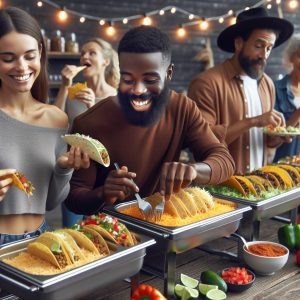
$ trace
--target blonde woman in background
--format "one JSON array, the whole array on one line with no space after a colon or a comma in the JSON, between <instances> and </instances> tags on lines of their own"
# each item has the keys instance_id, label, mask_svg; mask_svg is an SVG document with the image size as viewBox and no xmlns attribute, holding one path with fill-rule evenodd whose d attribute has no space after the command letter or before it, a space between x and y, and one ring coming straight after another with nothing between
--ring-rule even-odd
<instances>
[{"instance_id":1,"label":"blonde woman in background","mask_svg":"<svg viewBox=\"0 0 300 300\"><path fill-rule=\"evenodd\" d=\"M290 38L289 42L284 51L283 62L288 74L286 75L280 80L275 81L276 95L275 109L283 114L286 121L286 126L299 126L300 112L300 34L296 33ZM282 144L276 151L274 159L275 163L281 158L287 156L300 155L300 138L294 138L292 142Z\"/></svg>"},{"instance_id":2,"label":"blonde woman in background","mask_svg":"<svg viewBox=\"0 0 300 300\"><path fill-rule=\"evenodd\" d=\"M68 89L73 83L73 79L79 73L77 66L73 65L66 65L61 72L62 78L62 82L56 100L54 104L58 107L66 112L69 118L69 124L72 125L74 118L85 111L96 103L110 96L115 96L117 93L117 87L119 83L120 76L119 69L118 57L116 52L109 43L99 38L93 38L86 41L83 45L81 50L80 65L88 65L82 72L88 87L76 93L75 100L68 100ZM62 203L62 222L64 227L69 227L76 223L82 219L82 215L78 215L71 212Z\"/></svg>"},{"instance_id":3,"label":"blonde woman in background","mask_svg":"<svg viewBox=\"0 0 300 300\"><path fill-rule=\"evenodd\" d=\"M80 91L75 96L76 100L67 101L68 95L68 89L73 83L73 79L79 73L77 66L73 65L66 65L61 72L62 78L62 82L56 99L54 104L68 114L70 125L72 123L75 117L94 105L96 103L110 96L116 95L120 76L119 71L118 57L116 52L109 43L99 38L92 38L84 43L81 50L80 65L88 65L82 72L82 74L86 80L88 87Z\"/></svg>"}]
</instances>

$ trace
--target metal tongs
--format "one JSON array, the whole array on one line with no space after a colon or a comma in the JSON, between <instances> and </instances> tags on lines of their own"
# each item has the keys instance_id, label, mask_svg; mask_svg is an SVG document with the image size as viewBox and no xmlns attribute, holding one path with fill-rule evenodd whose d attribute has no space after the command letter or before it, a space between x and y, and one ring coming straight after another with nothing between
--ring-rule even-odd
<instances>
[{"instance_id":1,"label":"metal tongs","mask_svg":"<svg viewBox=\"0 0 300 300\"><path fill-rule=\"evenodd\" d=\"M164 212L165 200L165 196L162 196L162 201L155 206L154 211L154 215L155 221L160 221L162 216Z\"/></svg>"},{"instance_id":2,"label":"metal tongs","mask_svg":"<svg viewBox=\"0 0 300 300\"><path fill-rule=\"evenodd\" d=\"M137 200L138 204L138 206L143 216L146 220L152 217L153 213L151 204L143 199L141 197L138 193L135 193L135 196ZM118 163L115 162L114 165L117 171L118 170L120 169ZM130 180L134 183L133 179Z\"/></svg>"}]
</instances>

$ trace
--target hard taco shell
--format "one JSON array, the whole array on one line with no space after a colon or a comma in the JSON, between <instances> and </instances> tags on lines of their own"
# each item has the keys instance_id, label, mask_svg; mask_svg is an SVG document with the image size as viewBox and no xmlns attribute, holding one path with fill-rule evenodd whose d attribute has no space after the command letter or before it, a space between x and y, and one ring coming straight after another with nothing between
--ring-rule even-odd
<instances>
[{"instance_id":1,"label":"hard taco shell","mask_svg":"<svg viewBox=\"0 0 300 300\"><path fill-rule=\"evenodd\" d=\"M79 134L68 134L62 137L67 144L74 146L80 147L80 149L88 154L90 158L106 167L110 166L110 159L107 150L103 144L97 140L92 138L91 137Z\"/></svg>"}]
</instances>

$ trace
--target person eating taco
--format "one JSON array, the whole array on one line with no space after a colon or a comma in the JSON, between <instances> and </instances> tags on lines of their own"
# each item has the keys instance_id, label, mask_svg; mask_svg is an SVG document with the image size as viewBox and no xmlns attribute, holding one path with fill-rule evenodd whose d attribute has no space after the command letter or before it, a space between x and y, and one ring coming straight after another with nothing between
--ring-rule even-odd
<instances>
[{"instance_id":1,"label":"person eating taco","mask_svg":"<svg viewBox=\"0 0 300 300\"><path fill-rule=\"evenodd\" d=\"M75 133L77 134L67 134L63 136L64 141L71 146L80 147L82 151L88 153L89 157L95 161L107 167L110 165L110 160L109 155L107 150L103 144L97 140L85 135Z\"/></svg>"}]
</instances>

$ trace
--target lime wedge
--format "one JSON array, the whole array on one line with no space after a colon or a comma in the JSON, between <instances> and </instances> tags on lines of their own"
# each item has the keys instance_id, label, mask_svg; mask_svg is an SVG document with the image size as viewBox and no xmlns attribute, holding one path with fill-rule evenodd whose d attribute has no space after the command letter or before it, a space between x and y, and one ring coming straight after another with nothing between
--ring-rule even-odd
<instances>
[{"instance_id":1,"label":"lime wedge","mask_svg":"<svg viewBox=\"0 0 300 300\"><path fill-rule=\"evenodd\" d=\"M186 287L186 288L188 291L192 299L197 299L199 296L199 291L197 289Z\"/></svg>"},{"instance_id":2,"label":"lime wedge","mask_svg":"<svg viewBox=\"0 0 300 300\"><path fill-rule=\"evenodd\" d=\"M202 283L199 283L199 290L201 294L205 296L209 290L218 289L218 286L214 285L210 285Z\"/></svg>"},{"instance_id":3,"label":"lime wedge","mask_svg":"<svg viewBox=\"0 0 300 300\"><path fill-rule=\"evenodd\" d=\"M182 284L186 286L187 287L192 288L196 288L198 286L199 282L198 280L188 276L184 274L181 274L181 277L180 277Z\"/></svg>"},{"instance_id":4,"label":"lime wedge","mask_svg":"<svg viewBox=\"0 0 300 300\"><path fill-rule=\"evenodd\" d=\"M213 290L209 290L206 295L206 299L209 300L225 300L226 298L226 293L221 290L215 289L211 289Z\"/></svg>"},{"instance_id":5,"label":"lime wedge","mask_svg":"<svg viewBox=\"0 0 300 300\"><path fill-rule=\"evenodd\" d=\"M182 297L182 295L184 291L186 288L186 287L180 284L176 284L175 287L175 293L178 297Z\"/></svg>"},{"instance_id":6,"label":"lime wedge","mask_svg":"<svg viewBox=\"0 0 300 300\"><path fill-rule=\"evenodd\" d=\"M191 295L188 289L186 288L184 288L182 295L181 300L187 300L191 298Z\"/></svg>"}]
</instances>

